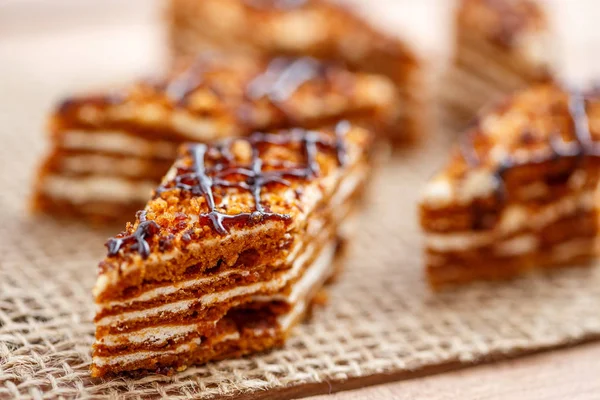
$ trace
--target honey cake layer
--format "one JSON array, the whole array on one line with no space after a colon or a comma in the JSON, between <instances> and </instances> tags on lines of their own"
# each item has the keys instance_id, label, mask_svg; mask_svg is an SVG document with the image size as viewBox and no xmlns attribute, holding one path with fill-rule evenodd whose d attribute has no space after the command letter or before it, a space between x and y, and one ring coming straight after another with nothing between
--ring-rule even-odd
<instances>
[{"instance_id":1,"label":"honey cake layer","mask_svg":"<svg viewBox=\"0 0 600 400\"><path fill-rule=\"evenodd\" d=\"M302 296L313 286L327 278L332 272L331 264L335 256L335 240L327 239L322 246L309 255L307 260L298 271L258 285L241 286L237 289L214 293L208 296L209 300L202 298L176 310L172 313L168 312L174 307L161 307L161 315L155 314L135 320L123 320L127 315L137 313L126 313L113 317L105 317L97 321L96 341L94 348L96 353L119 351L125 353L138 349L145 349L156 346L161 347L171 338L193 333L197 336L210 337L214 335L217 324L231 309L237 308L255 300L256 296L266 296L285 291L288 282L298 292L295 296L299 301L303 301ZM284 313L289 310L279 307L272 310ZM105 321L115 317L120 318L122 322ZM167 329L161 330L162 326L179 328L171 330ZM144 313L154 310L150 309L140 311ZM295 303L289 303L292 307ZM105 323L111 326L101 325ZM174 306L180 304L176 302ZM193 327L193 332L189 331Z\"/></svg>"},{"instance_id":2,"label":"honey cake layer","mask_svg":"<svg viewBox=\"0 0 600 400\"><path fill-rule=\"evenodd\" d=\"M438 265L427 265L426 272L429 283L435 288L439 289L458 284L462 284L478 280L499 280L512 279L531 271L538 271L552 268L584 265L598 254L598 243L596 237L576 237L551 248L519 256L498 258L489 256L467 261L463 259L458 262L449 262Z\"/></svg>"},{"instance_id":3,"label":"honey cake layer","mask_svg":"<svg viewBox=\"0 0 600 400\"><path fill-rule=\"evenodd\" d=\"M316 246L315 244L333 234L331 227L335 227L338 231L337 235L342 234L347 237L346 220L353 211L353 205L360 190L357 185L346 197L343 201L335 202L335 208L322 216L315 215L307 225L307 237L301 242L296 243L283 264L279 265L261 264L259 256L256 252L249 251L241 255L233 266L229 267L216 265L205 273L196 273L196 266L188 267L188 272L177 281L165 282L158 282L146 281L142 285L126 290L123 296L97 304L97 318L107 315L117 314L126 310L134 310L165 303L167 298L180 300L189 297L196 297L200 295L245 284L249 284L271 279L274 275L291 268L292 264L307 248Z\"/></svg>"},{"instance_id":4,"label":"honey cake layer","mask_svg":"<svg viewBox=\"0 0 600 400\"><path fill-rule=\"evenodd\" d=\"M327 247L297 284L300 288L299 300L285 313L275 314L266 306L230 312L227 317L215 323L215 329L211 337L205 338L198 337L195 333L196 325L191 327L183 325L167 326L167 330L150 330L150 335L141 338L140 342L145 339L150 342L145 348L133 342L125 346L113 346L112 350L97 344L94 350L93 375L98 376L105 374L104 367L108 365L111 372L136 369L147 369L159 359L163 359L163 366L175 364L177 366L201 362L219 358L219 354L233 356L230 350L221 352L215 350L225 341L230 341L232 346L239 347L247 341L252 342L261 337L272 338L264 348L268 348L281 343L292 326L300 320L316 291L333 271L332 265L335 247ZM231 318L236 321L237 329L233 332L230 326L224 331L221 326ZM236 355L257 351L257 347L245 345L246 350ZM187 359L183 354L192 352L193 347L196 354L193 360ZM175 339L166 346L167 336Z\"/></svg>"},{"instance_id":5,"label":"honey cake layer","mask_svg":"<svg viewBox=\"0 0 600 400\"><path fill-rule=\"evenodd\" d=\"M504 234L490 235L482 240L476 235L446 235L446 237L426 237L426 249L429 256L443 264L442 260L457 260L461 259L468 260L476 258L495 257L508 257L519 254L535 252L541 249L548 249L572 238L581 236L592 237L597 234L596 209L571 214L563 218L538 229L526 230Z\"/></svg>"}]
</instances>

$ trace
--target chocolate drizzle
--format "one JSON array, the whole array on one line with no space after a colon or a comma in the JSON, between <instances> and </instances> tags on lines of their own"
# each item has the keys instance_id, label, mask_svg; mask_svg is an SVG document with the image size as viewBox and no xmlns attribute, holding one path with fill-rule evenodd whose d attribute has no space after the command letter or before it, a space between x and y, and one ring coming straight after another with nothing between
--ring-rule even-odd
<instances>
[{"instance_id":1,"label":"chocolate drizzle","mask_svg":"<svg viewBox=\"0 0 600 400\"><path fill-rule=\"evenodd\" d=\"M150 247L146 240L146 239L151 237L158 232L159 228L158 224L155 221L147 220L145 211L139 211L137 216L139 220L138 226L132 234L125 236L113 238L109 239L105 244L108 249L108 257L116 256L123 246L132 243L130 249L138 252L144 259L148 258L150 251Z\"/></svg>"},{"instance_id":2,"label":"chocolate drizzle","mask_svg":"<svg viewBox=\"0 0 600 400\"><path fill-rule=\"evenodd\" d=\"M108 105L115 105L123 102L127 97L125 92L118 90L111 90L105 94L93 95L82 97L73 97L67 98L58 104L57 109L57 113L62 114L68 112L75 107L78 107L84 105L92 105L101 107Z\"/></svg>"},{"instance_id":3,"label":"chocolate drizzle","mask_svg":"<svg viewBox=\"0 0 600 400\"><path fill-rule=\"evenodd\" d=\"M282 57L272 59L265 72L259 75L250 82L246 91L248 97L253 100L257 100L266 97L274 104L278 104L286 100L291 96L305 83L326 73L326 66L315 59L308 57L293 59Z\"/></svg>"},{"instance_id":4,"label":"chocolate drizzle","mask_svg":"<svg viewBox=\"0 0 600 400\"><path fill-rule=\"evenodd\" d=\"M209 70L212 64L209 61L209 57L216 57L216 55L209 53L199 56L198 56L192 64L178 76L167 84L164 89L167 96L170 99L178 106L185 106L185 105L190 94L194 92L203 83L203 74Z\"/></svg>"},{"instance_id":5,"label":"chocolate drizzle","mask_svg":"<svg viewBox=\"0 0 600 400\"><path fill-rule=\"evenodd\" d=\"M525 29L530 19L536 18L536 5L528 2L512 2L504 0L486 0L487 5L493 9L498 13L498 17L497 21L498 25L497 29L493 34L492 39L505 48L510 48L514 46L518 33Z\"/></svg>"},{"instance_id":6,"label":"chocolate drizzle","mask_svg":"<svg viewBox=\"0 0 600 400\"><path fill-rule=\"evenodd\" d=\"M244 225L271 219L288 221L291 215L272 212L262 204L261 195L263 188L271 184L291 185L290 178L309 179L319 176L320 170L317 158L319 148L335 152L338 164L344 166L346 161L346 152L342 140L349 127L348 122L341 122L335 127L336 135L334 139L315 131L304 130L299 128L275 134L257 132L246 138L235 139L239 141L245 141L250 145L252 153L249 165L236 165L234 157L230 150L233 140L222 141L211 146L203 144L193 144L188 146L188 151L192 159L192 166L180 171L174 179L160 186L156 192L156 196L174 188L189 192L194 196L203 196L209 212L200 214L200 220L205 223L209 223L216 232L222 235L228 234L228 225L239 223ZM253 198L255 211L240 213L231 215L217 210L214 192L214 188L237 188L249 191ZM261 150L266 146L284 146L299 143L304 151L305 164L283 163L274 163L266 164L261 157ZM212 153L217 153L215 165L208 170L206 166L206 157Z\"/></svg>"},{"instance_id":7,"label":"chocolate drizzle","mask_svg":"<svg viewBox=\"0 0 600 400\"><path fill-rule=\"evenodd\" d=\"M555 131L549 137L549 152L538 155L524 162L520 162L511 157L507 156L499 162L496 168L492 173L496 181L495 197L499 200L505 200L506 192L504 178L506 173L513 168L531 165L535 165L563 158L573 157L581 159L585 156L595 156L600 157L600 151L591 136L586 108L585 96L578 91L570 93L568 103L568 110L574 127L575 141L568 143L564 141L561 132ZM459 144L461 154L467 165L472 168L480 166L482 161L476 150L474 141L477 133L476 127L465 134Z\"/></svg>"}]
</instances>

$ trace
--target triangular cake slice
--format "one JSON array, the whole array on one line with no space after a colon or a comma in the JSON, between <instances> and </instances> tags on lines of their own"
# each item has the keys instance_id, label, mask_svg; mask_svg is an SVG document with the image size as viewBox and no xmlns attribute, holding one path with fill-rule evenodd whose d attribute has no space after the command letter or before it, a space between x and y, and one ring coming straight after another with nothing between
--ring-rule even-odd
<instances>
[{"instance_id":1,"label":"triangular cake slice","mask_svg":"<svg viewBox=\"0 0 600 400\"><path fill-rule=\"evenodd\" d=\"M531 85L551 80L556 66L550 23L543 2L535 0L460 0L456 13L453 59L445 81L442 94L450 114L451 122L464 126L485 105L492 101L500 99L512 92L523 89Z\"/></svg>"},{"instance_id":2,"label":"triangular cake slice","mask_svg":"<svg viewBox=\"0 0 600 400\"><path fill-rule=\"evenodd\" d=\"M481 115L477 123L464 133L447 166L427 184L420 206L420 217L425 236L427 276L434 287L480 279L498 279L514 277L533 268L574 263L594 255L597 231L597 202L595 195L599 175L600 137L600 98L594 93L569 92L553 85L540 85L517 94L489 112Z\"/></svg>"},{"instance_id":3,"label":"triangular cake slice","mask_svg":"<svg viewBox=\"0 0 600 400\"><path fill-rule=\"evenodd\" d=\"M214 49L241 54L251 54L270 57L285 55L306 56L343 63L353 70L384 75L395 84L400 101L396 123L387 130L388 136L396 141L421 138L424 132L431 103L426 80L425 63L419 59L420 53L408 33L401 36L387 32L369 18L367 10L355 1L313 0L169 0L167 14L170 46L175 59L187 58L207 49Z\"/></svg>"},{"instance_id":4,"label":"triangular cake slice","mask_svg":"<svg viewBox=\"0 0 600 400\"><path fill-rule=\"evenodd\" d=\"M247 137L213 143L183 145L180 156L155 192L154 197L121 234L107 242L108 256L100 263L98 279L94 291L97 306L96 339L93 350L92 375L99 376L119 371L180 369L192 364L245 354L282 344L293 325L301 319L316 292L335 271L334 263L342 233L354 209L368 173L367 159L372 138L366 130L341 122L330 129L310 130L294 129L272 133L255 133Z\"/></svg>"},{"instance_id":5,"label":"triangular cake slice","mask_svg":"<svg viewBox=\"0 0 600 400\"><path fill-rule=\"evenodd\" d=\"M177 68L166 77L156 80L144 80L110 91L70 98L64 101L51 117L50 130L53 147L39 174L34 199L34 209L56 215L79 216L102 220L121 219L143 206L151 191L170 167L177 153L177 146L185 141L206 142L221 138L247 135L256 130L267 130L291 127L319 127L344 119L367 125L376 130L393 123L397 100L393 84L385 77L369 74L351 72L339 65L321 62L312 58L285 58L266 59L217 53L207 53L199 56L192 64Z\"/></svg>"}]
</instances>

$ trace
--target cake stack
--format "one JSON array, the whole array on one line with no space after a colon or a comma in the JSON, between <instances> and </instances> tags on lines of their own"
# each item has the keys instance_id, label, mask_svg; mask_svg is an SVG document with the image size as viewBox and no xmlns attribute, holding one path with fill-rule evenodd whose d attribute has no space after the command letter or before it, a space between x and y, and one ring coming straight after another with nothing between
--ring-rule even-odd
<instances>
[{"instance_id":1,"label":"cake stack","mask_svg":"<svg viewBox=\"0 0 600 400\"><path fill-rule=\"evenodd\" d=\"M475 116L481 107L502 97L516 90L525 88L532 84L549 81L554 68L553 45L548 20L542 5L533 0L461 0L456 16L455 31L455 47L454 58L445 80L442 95L450 114L451 122L463 125Z\"/></svg>"},{"instance_id":2,"label":"cake stack","mask_svg":"<svg viewBox=\"0 0 600 400\"><path fill-rule=\"evenodd\" d=\"M205 54L187 67L175 70L167 79L159 81L142 81L115 91L68 99L60 105L50 121L53 149L40 171L34 198L34 209L56 215L81 216L92 219L109 220L128 218L145 203L152 190L169 168L176 155L178 145L185 141L206 142L218 138L243 136L257 130L291 127L320 127L345 119L379 130L385 130L396 121L397 99L393 85L386 77L350 72L336 65L322 63L312 58L277 58L269 61L242 56L227 56L216 54Z\"/></svg>"},{"instance_id":3,"label":"cake stack","mask_svg":"<svg viewBox=\"0 0 600 400\"><path fill-rule=\"evenodd\" d=\"M517 94L506 103L481 117L478 123L465 134L445 169L428 184L421 205L421 223L425 233L427 275L433 287L482 279L500 279L513 277L535 267L575 264L594 255L597 231L597 200L595 196L600 170L600 150L598 124L600 112L600 97L595 94L570 93L552 85L541 85Z\"/></svg>"},{"instance_id":4,"label":"cake stack","mask_svg":"<svg viewBox=\"0 0 600 400\"><path fill-rule=\"evenodd\" d=\"M282 343L292 327L306 312L315 294L333 273L339 237L355 206L357 196L365 182L371 135L365 130L341 121L332 129L311 130L295 129L270 133L255 133L247 137L206 144L189 144L181 146L181 154L145 207L121 234L107 242L108 256L100 263L98 280L94 290L97 305L96 340L93 351L92 376L100 376L115 372L137 370L179 370L191 364L263 350Z\"/></svg>"},{"instance_id":5,"label":"cake stack","mask_svg":"<svg viewBox=\"0 0 600 400\"><path fill-rule=\"evenodd\" d=\"M400 101L398 120L388 132L390 138L396 141L419 138L424 134L429 105L423 64L415 55L417 51L398 37L393 37L367 22L357 10L348 4L341 5L339 1L325 0L171 0L168 15L171 48L174 58L178 59L190 57L205 49L218 49L230 52L272 57L283 55L308 56L341 62L353 69L387 76L394 82Z\"/></svg>"}]
</instances>

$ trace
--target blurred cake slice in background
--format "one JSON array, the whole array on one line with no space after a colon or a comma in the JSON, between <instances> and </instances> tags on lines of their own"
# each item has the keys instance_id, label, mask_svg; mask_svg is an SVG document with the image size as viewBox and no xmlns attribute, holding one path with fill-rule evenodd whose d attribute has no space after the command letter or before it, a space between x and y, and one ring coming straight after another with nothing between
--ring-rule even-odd
<instances>
[{"instance_id":1,"label":"blurred cake slice in background","mask_svg":"<svg viewBox=\"0 0 600 400\"><path fill-rule=\"evenodd\" d=\"M124 232L107 242L108 255L100 264L94 293L97 306L96 333L91 370L93 376L141 369L166 372L211 360L240 356L282 345L295 324L302 320L313 299L329 277L336 273L341 235L354 211L370 170L368 161L372 137L368 131L343 122L330 129L306 130L299 128L270 133L257 133L214 143L182 145L180 155L146 206Z\"/></svg>"},{"instance_id":2,"label":"blurred cake slice in background","mask_svg":"<svg viewBox=\"0 0 600 400\"><path fill-rule=\"evenodd\" d=\"M600 97L595 93L570 93L551 84L542 84L519 93L491 111L480 116L477 123L465 133L453 151L446 167L427 184L420 206L420 221L425 234L425 259L428 279L433 288L480 279L501 279L513 277L535 268L575 263L595 255L598 218L596 192L600 170Z\"/></svg>"},{"instance_id":3,"label":"blurred cake slice in background","mask_svg":"<svg viewBox=\"0 0 600 400\"><path fill-rule=\"evenodd\" d=\"M270 57L282 55L306 56L343 62L351 69L385 75L394 82L400 100L397 121L393 128L388 132L391 139L397 141L417 138L423 134L429 105L423 65L416 55L416 49L409 46L408 41L387 33L369 22L349 4L325 0L169 0L168 17L171 50L175 59L190 57L205 49L219 49L231 52L256 54Z\"/></svg>"},{"instance_id":4,"label":"blurred cake slice in background","mask_svg":"<svg viewBox=\"0 0 600 400\"><path fill-rule=\"evenodd\" d=\"M265 60L238 55L204 54L189 66L178 70L166 79L158 81L141 81L120 89L98 94L70 98L62 103L50 119L51 152L41 168L37 182L33 204L35 210L57 215L80 216L102 220L127 219L145 203L152 189L168 169L175 157L178 145L184 141L205 142L220 138L243 136L256 131L294 126L310 128L334 124L343 119L364 125L375 131L385 131L396 119L397 99L394 87L388 78L378 75L350 72L341 67L306 57Z\"/></svg>"},{"instance_id":5,"label":"blurred cake slice in background","mask_svg":"<svg viewBox=\"0 0 600 400\"><path fill-rule=\"evenodd\" d=\"M516 90L522 89L532 84L551 81L555 62L554 56L556 44L552 42L552 37L548 19L542 2L531 0L460 0L455 16L454 37L454 51L449 68L442 81L441 95L451 123L457 127L463 128L474 117L481 107L502 97Z\"/></svg>"}]
</instances>

